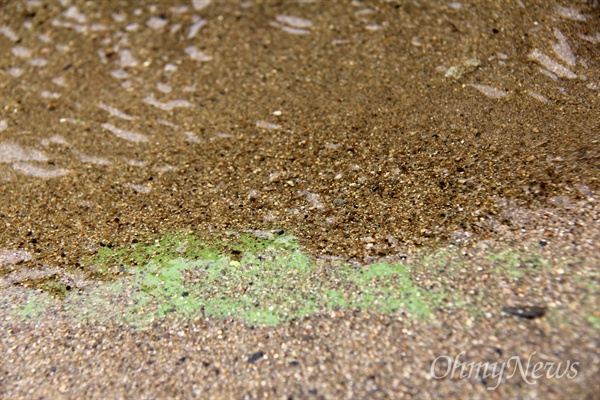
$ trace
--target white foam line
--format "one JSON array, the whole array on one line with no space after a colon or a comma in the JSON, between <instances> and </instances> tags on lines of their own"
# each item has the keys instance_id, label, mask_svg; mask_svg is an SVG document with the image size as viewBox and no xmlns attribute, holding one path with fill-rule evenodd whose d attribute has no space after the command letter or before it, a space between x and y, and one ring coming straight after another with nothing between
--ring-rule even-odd
<instances>
[{"instance_id":1,"label":"white foam line","mask_svg":"<svg viewBox=\"0 0 600 400\"><path fill-rule=\"evenodd\" d=\"M30 61L30 65L34 66L35 67L42 67L46 65L47 65L48 61L46 59L37 57L39 58L34 58Z\"/></svg>"},{"instance_id":2,"label":"white foam line","mask_svg":"<svg viewBox=\"0 0 600 400\"><path fill-rule=\"evenodd\" d=\"M72 23L67 21L53 20L52 22L52 26L65 28L70 29L72 29L79 33L86 33L88 29L87 25L83 25Z\"/></svg>"},{"instance_id":3,"label":"white foam line","mask_svg":"<svg viewBox=\"0 0 600 400\"><path fill-rule=\"evenodd\" d=\"M193 107L193 104L185 100L174 100L166 102L161 102L155 99L153 94L143 99L144 102L165 111L170 111L176 108L186 108Z\"/></svg>"},{"instance_id":4,"label":"white foam line","mask_svg":"<svg viewBox=\"0 0 600 400\"><path fill-rule=\"evenodd\" d=\"M194 9L198 11L203 9L207 7L211 2L211 0L192 0L192 4Z\"/></svg>"},{"instance_id":5,"label":"white foam line","mask_svg":"<svg viewBox=\"0 0 600 400\"><path fill-rule=\"evenodd\" d=\"M566 67L553 60L549 57L541 52L536 48L528 57L532 60L538 62L548 70L558 76L570 79L578 78L576 74Z\"/></svg>"},{"instance_id":6,"label":"white foam line","mask_svg":"<svg viewBox=\"0 0 600 400\"><path fill-rule=\"evenodd\" d=\"M548 103L549 102L548 98L536 92L532 91L527 91L528 94L532 97L544 103Z\"/></svg>"},{"instance_id":7,"label":"white foam line","mask_svg":"<svg viewBox=\"0 0 600 400\"><path fill-rule=\"evenodd\" d=\"M151 192L151 187L146 186L138 184L128 183L123 185L127 187L128 187L139 193L141 193L146 194Z\"/></svg>"},{"instance_id":8,"label":"white foam line","mask_svg":"<svg viewBox=\"0 0 600 400\"><path fill-rule=\"evenodd\" d=\"M72 19L81 24L83 24L88 21L87 20L86 16L80 12L76 6L71 6L62 14L67 18L68 18Z\"/></svg>"},{"instance_id":9,"label":"white foam line","mask_svg":"<svg viewBox=\"0 0 600 400\"><path fill-rule=\"evenodd\" d=\"M81 154L77 154L82 162L87 163L99 165L103 165L107 166L112 164L112 162L106 158L100 157L91 156L83 154L79 153Z\"/></svg>"},{"instance_id":10,"label":"white foam line","mask_svg":"<svg viewBox=\"0 0 600 400\"><path fill-rule=\"evenodd\" d=\"M136 117L134 117L123 112L115 108L105 104L102 102L98 103L98 107L106 111L111 115L125 120L132 120Z\"/></svg>"},{"instance_id":11,"label":"white foam line","mask_svg":"<svg viewBox=\"0 0 600 400\"><path fill-rule=\"evenodd\" d=\"M68 143L62 136L58 135L54 135L49 138L44 138L40 140L40 144L44 146L48 146L53 143L63 145L68 145Z\"/></svg>"},{"instance_id":12,"label":"white foam line","mask_svg":"<svg viewBox=\"0 0 600 400\"><path fill-rule=\"evenodd\" d=\"M263 129L272 130L276 130L280 129L280 125L272 123L265 121L260 120L256 121L256 126Z\"/></svg>"},{"instance_id":13,"label":"white foam line","mask_svg":"<svg viewBox=\"0 0 600 400\"><path fill-rule=\"evenodd\" d=\"M159 82L156 84L158 90L164 93L169 93L172 91L172 87L170 85Z\"/></svg>"},{"instance_id":14,"label":"white foam line","mask_svg":"<svg viewBox=\"0 0 600 400\"><path fill-rule=\"evenodd\" d=\"M309 28L313 26L313 23L309 20L302 18L293 16L278 14L280 15L276 15L276 20L281 23L296 28Z\"/></svg>"},{"instance_id":15,"label":"white foam line","mask_svg":"<svg viewBox=\"0 0 600 400\"><path fill-rule=\"evenodd\" d=\"M124 160L128 165L136 167L143 167L147 165L147 163L146 161L142 161L131 159L124 159Z\"/></svg>"},{"instance_id":16,"label":"white foam line","mask_svg":"<svg viewBox=\"0 0 600 400\"><path fill-rule=\"evenodd\" d=\"M539 71L543 74L547 76L551 79L555 81L558 81L559 77L555 74L542 67L538 66Z\"/></svg>"},{"instance_id":17,"label":"white foam line","mask_svg":"<svg viewBox=\"0 0 600 400\"><path fill-rule=\"evenodd\" d=\"M213 60L212 56L208 55L202 51L196 48L198 47L195 46L190 46L185 49L185 51L193 60L203 62L207 62Z\"/></svg>"},{"instance_id":18,"label":"white foam line","mask_svg":"<svg viewBox=\"0 0 600 400\"><path fill-rule=\"evenodd\" d=\"M145 135L134 132L121 129L114 126L108 123L103 123L105 124L100 125L111 132L116 136L123 139L133 142L147 142L148 140L147 136Z\"/></svg>"},{"instance_id":19,"label":"white foam line","mask_svg":"<svg viewBox=\"0 0 600 400\"><path fill-rule=\"evenodd\" d=\"M196 135L192 132L186 131L188 132L184 132L186 136L186 141L193 143L202 143L203 141Z\"/></svg>"},{"instance_id":20,"label":"white foam line","mask_svg":"<svg viewBox=\"0 0 600 400\"><path fill-rule=\"evenodd\" d=\"M16 46L12 48L12 52L14 56L21 58L30 58L31 56L31 50L25 47L21 46Z\"/></svg>"},{"instance_id":21,"label":"white foam line","mask_svg":"<svg viewBox=\"0 0 600 400\"><path fill-rule=\"evenodd\" d=\"M22 162L12 164L13 169L14 169L27 175L39 178L50 178L59 177L68 174L70 171L66 169L59 168L50 170L39 167L30 163Z\"/></svg>"},{"instance_id":22,"label":"white foam line","mask_svg":"<svg viewBox=\"0 0 600 400\"><path fill-rule=\"evenodd\" d=\"M590 17L587 15L583 14L578 10L574 8L570 8L561 6L556 6L556 8L558 15L564 18L569 19L576 21L585 21Z\"/></svg>"},{"instance_id":23,"label":"white foam line","mask_svg":"<svg viewBox=\"0 0 600 400\"><path fill-rule=\"evenodd\" d=\"M120 66L124 68L125 67L134 67L138 65L138 61L132 54L130 50L124 49L119 52L120 60Z\"/></svg>"},{"instance_id":24,"label":"white foam line","mask_svg":"<svg viewBox=\"0 0 600 400\"><path fill-rule=\"evenodd\" d=\"M40 95L42 98L51 99L56 99L60 98L61 94L56 92L44 91L43 90L40 94Z\"/></svg>"},{"instance_id":25,"label":"white foam line","mask_svg":"<svg viewBox=\"0 0 600 400\"><path fill-rule=\"evenodd\" d=\"M552 43L553 49L557 56L561 59L568 65L572 67L576 65L576 58L569 44L565 35L558 29L554 29L554 34L558 41L557 43Z\"/></svg>"},{"instance_id":26,"label":"white foam line","mask_svg":"<svg viewBox=\"0 0 600 400\"><path fill-rule=\"evenodd\" d=\"M593 35L589 35L579 34L579 37L582 39L595 44L600 43L600 32L597 32L595 36Z\"/></svg>"},{"instance_id":27,"label":"white foam line","mask_svg":"<svg viewBox=\"0 0 600 400\"><path fill-rule=\"evenodd\" d=\"M206 24L206 20L202 19L200 19L191 26L188 34L187 38L190 39L195 37L200 29Z\"/></svg>"},{"instance_id":28,"label":"white foam line","mask_svg":"<svg viewBox=\"0 0 600 400\"><path fill-rule=\"evenodd\" d=\"M146 23L146 25L152 29L157 30L161 29L169 22L165 19L164 19L156 17L151 17Z\"/></svg>"},{"instance_id":29,"label":"white foam line","mask_svg":"<svg viewBox=\"0 0 600 400\"><path fill-rule=\"evenodd\" d=\"M178 128L178 126L176 124L172 123L169 121L162 119L160 119L156 121L162 125L168 126L172 128Z\"/></svg>"},{"instance_id":30,"label":"white foam line","mask_svg":"<svg viewBox=\"0 0 600 400\"><path fill-rule=\"evenodd\" d=\"M41 152L37 150L31 149L32 150L25 149L16 144L12 143L0 143L0 163L9 163L23 161L48 161L48 157L47 157Z\"/></svg>"},{"instance_id":31,"label":"white foam line","mask_svg":"<svg viewBox=\"0 0 600 400\"><path fill-rule=\"evenodd\" d=\"M17 67L11 67L9 70L9 74L14 77L19 77L24 73L24 69Z\"/></svg>"},{"instance_id":32,"label":"white foam line","mask_svg":"<svg viewBox=\"0 0 600 400\"><path fill-rule=\"evenodd\" d=\"M62 77L54 77L56 78L52 79L52 83L53 83L58 86L65 87L67 86L65 79Z\"/></svg>"},{"instance_id":33,"label":"white foam line","mask_svg":"<svg viewBox=\"0 0 600 400\"><path fill-rule=\"evenodd\" d=\"M281 29L286 32L291 34L300 35L307 35L311 32L305 29L297 28L286 26L281 26Z\"/></svg>"},{"instance_id":34,"label":"white foam line","mask_svg":"<svg viewBox=\"0 0 600 400\"><path fill-rule=\"evenodd\" d=\"M488 97L495 99L499 99L507 96L507 93L501 90L491 86L479 84L471 84L468 86L471 86L478 90L482 93L486 95Z\"/></svg>"},{"instance_id":35,"label":"white foam line","mask_svg":"<svg viewBox=\"0 0 600 400\"><path fill-rule=\"evenodd\" d=\"M18 41L18 37L14 31L8 26L4 25L3 25L1 26L0 27L0 33L2 34L10 40L14 42Z\"/></svg>"}]
</instances>

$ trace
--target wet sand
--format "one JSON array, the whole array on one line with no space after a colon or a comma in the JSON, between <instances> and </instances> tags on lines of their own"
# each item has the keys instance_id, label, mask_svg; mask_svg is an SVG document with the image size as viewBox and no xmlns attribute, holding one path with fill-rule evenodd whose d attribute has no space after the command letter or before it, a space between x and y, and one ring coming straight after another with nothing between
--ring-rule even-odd
<instances>
[{"instance_id":1,"label":"wet sand","mask_svg":"<svg viewBox=\"0 0 600 400\"><path fill-rule=\"evenodd\" d=\"M373 398L404 397L595 398L600 359L598 351L598 200L600 157L600 27L598 2L572 4L556 2L458 3L381 1L247 2L64 2L7 1L0 4L0 194L0 278L2 285L0 393L5 398L80 397L212 397ZM425 322L401 313L387 315L341 309L271 327L252 327L236 319L165 320L144 331L125 325L79 324L60 314L19 321L9 318L9 305L41 287L37 273L61 283L73 275L100 282L89 270L89 260L103 248L121 248L153 240L172 230L187 230L208 241L248 229L281 229L298 237L304 253L324 262L336 260L367 266L377 261L406 262L420 288L441 287L464 296L464 304L448 304ZM546 361L581 362L575 379L542 379L532 386L516 375L490 391L486 379L431 379L430 366L437 357L467 351L469 361L506 361L514 356ZM517 277L486 270L485 250L535 253L548 262ZM502 306L544 306L547 315L529 320L502 313ZM457 253L434 267L417 261L420 255L443 248ZM448 272L457 264L466 266L458 273Z\"/></svg>"}]
</instances>

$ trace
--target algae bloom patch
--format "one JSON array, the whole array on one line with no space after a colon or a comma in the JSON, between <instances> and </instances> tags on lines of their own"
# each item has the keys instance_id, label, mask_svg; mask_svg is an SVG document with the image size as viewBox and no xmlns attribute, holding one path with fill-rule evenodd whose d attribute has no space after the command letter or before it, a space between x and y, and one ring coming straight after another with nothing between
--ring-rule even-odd
<instances>
[{"instance_id":1,"label":"algae bloom patch","mask_svg":"<svg viewBox=\"0 0 600 400\"><path fill-rule=\"evenodd\" d=\"M270 234L259 238L246 234L234 241L210 247L201 245L194 237L168 236L162 239L154 251L144 247L128 257L140 259L146 254L153 254L126 283L118 282L120 288L127 285L132 291L124 317L131 322L146 322L173 314L188 318L202 314L218 318L239 318L256 325L274 325L334 308L357 309L384 312L405 311L420 317L426 316L432 311L419 287L414 286L403 265L377 264L361 267L320 265L301 252L295 237Z\"/></svg>"},{"instance_id":2,"label":"algae bloom patch","mask_svg":"<svg viewBox=\"0 0 600 400\"><path fill-rule=\"evenodd\" d=\"M253 325L274 325L333 309L357 309L385 313L404 312L416 317L427 317L439 299L414 285L405 266L381 263L359 267L342 264L329 264L316 262L302 252L294 237L270 232L262 235L243 235L232 240L206 246L190 235L167 235L150 245L137 245L129 249L103 249L92 262L106 276L117 267L126 274L99 282L94 287L69 294L60 300L60 309L81 320L92 322L122 321L135 326L147 326L166 317L186 318L207 317L241 319ZM31 317L29 310L21 317Z\"/></svg>"}]
</instances>

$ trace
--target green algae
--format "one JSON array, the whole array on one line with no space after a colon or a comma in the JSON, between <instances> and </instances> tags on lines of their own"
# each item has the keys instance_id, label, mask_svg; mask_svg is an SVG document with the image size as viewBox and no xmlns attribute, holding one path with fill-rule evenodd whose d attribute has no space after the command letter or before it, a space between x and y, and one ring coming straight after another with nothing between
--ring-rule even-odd
<instances>
[{"instance_id":1,"label":"green algae","mask_svg":"<svg viewBox=\"0 0 600 400\"><path fill-rule=\"evenodd\" d=\"M12 314L20 319L36 319L47 311L52 305L54 299L53 299L52 295L45 292L36 293L32 291L28 295L24 306L15 310L13 310Z\"/></svg>"},{"instance_id":2,"label":"green algae","mask_svg":"<svg viewBox=\"0 0 600 400\"><path fill-rule=\"evenodd\" d=\"M296 238L275 230L247 234L231 234L224 239L199 239L188 232L167 233L159 239L135 243L126 248L103 248L87 264L96 278L95 283L83 289L66 291L60 286L45 287L29 293L16 314L22 318L36 318L51 309L67 313L80 322L125 322L133 326L146 327L167 318L193 319L198 317L235 318L252 325L271 326L333 310L356 310L386 314L404 313L415 318L429 319L449 308L465 308L474 315L479 315L486 302L481 291L474 293L456 292L447 288L451 280L483 270L515 280L549 269L547 260L531 253L512 250L488 251L477 266L471 265L457 248L446 247L416 255L411 262L353 265L339 261L329 262L313 259L303 253ZM417 276L423 273L439 281L439 285L425 285L417 281ZM591 312L588 322L596 327L597 320Z\"/></svg>"},{"instance_id":3,"label":"green algae","mask_svg":"<svg viewBox=\"0 0 600 400\"><path fill-rule=\"evenodd\" d=\"M406 267L400 264L379 263L365 266L353 266L342 263L318 263L302 252L295 237L272 231L265 233L244 234L225 240L215 240L207 245L188 233L170 233L153 242L137 243L125 249L104 248L89 262L98 279L96 286L73 293L61 293L61 310L81 321L96 322L123 321L136 326L147 326L168 317L191 319L200 316L241 319L249 324L265 326L278 324L330 310L346 309L386 313L405 312L418 318L427 318L437 305L442 296L426 292L414 284ZM44 311L35 308L35 301L31 300L21 312L22 317L34 317Z\"/></svg>"},{"instance_id":4,"label":"green algae","mask_svg":"<svg viewBox=\"0 0 600 400\"><path fill-rule=\"evenodd\" d=\"M403 266L380 263L362 267L319 265L300 251L296 238L289 236L257 238L250 235L244 235L230 243L206 247L200 246L194 237L175 236L164 237L151 252L145 247L126 255L129 259L143 260L148 254L152 259L136 271L129 283L130 287L136 288L131 297L131 303L125 310L125 319L132 323L144 323L174 314L188 318L201 314L217 318L239 318L250 324L273 325L336 308L364 310L387 313L403 310L419 317L427 317L432 311L422 290L414 285ZM125 256L118 249L115 254ZM231 254L237 255L238 261Z\"/></svg>"}]
</instances>

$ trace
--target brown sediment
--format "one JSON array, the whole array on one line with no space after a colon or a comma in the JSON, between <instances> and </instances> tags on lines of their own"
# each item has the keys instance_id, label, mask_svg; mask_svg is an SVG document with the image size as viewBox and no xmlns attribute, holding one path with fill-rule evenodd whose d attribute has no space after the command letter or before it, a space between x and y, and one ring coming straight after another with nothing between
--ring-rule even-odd
<instances>
[{"instance_id":1,"label":"brown sediment","mask_svg":"<svg viewBox=\"0 0 600 400\"><path fill-rule=\"evenodd\" d=\"M315 258L332 256L365 264L455 244L468 250L489 242L515 249L523 243L538 243L556 266L504 286L490 273L489 307L466 328L462 312L438 318L438 325L345 311L271 329L251 329L237 322L207 321L180 329L185 336L171 340L175 327L161 326L158 333L135 333L126 327L66 326L66 321L44 322L38 332L30 326L5 326L1 349L20 348L2 368L3 395L25 395L42 373L25 370L26 365L54 365L53 380L38 389L60 397L59 375L71 377L62 395L90 389L106 396L125 393L191 396L195 390L217 397L270 394L302 397L384 396L489 393L471 381L426 381L427 363L446 352L470 348L474 359L500 359L533 352L583 360L579 377L563 387L545 382L537 396L593 396L593 372L598 370L597 327L585 321L599 317L589 305L582 313L575 292L588 293L597 301L597 198L600 166L598 84L600 70L598 44L580 36L596 37L599 9L580 3L583 21L549 1L521 6L482 2L454 8L435 2L335 2L296 3L259 1L245 8L229 0L179 14L171 10L172 2L157 2L156 12L132 3L74 2L91 22L105 24L106 30L81 32L52 25L54 20L71 21L58 2L35 7L11 1L0 7L0 25L11 26L20 40L0 35L0 98L4 99L0 119L6 121L0 140L26 149L20 160L0 160L0 249L28 251L32 259L0 265L0 276L9 280L17 271L55 267L67 273L86 273L86 262L103 247L125 247L176 230L189 230L210 240L233 231L279 228L298 237L304 251ZM527 322L501 315L501 307L536 306L540 303L570 323L545 317ZM541 63L529 56L536 49L568 67L578 78L554 80L540 72ZM135 20L141 27L120 47L130 49L138 65L119 67L116 33ZM308 35L294 35L273 25L277 15L303 16L313 22ZM578 61L571 67L553 52L556 28L566 36ZM148 17L162 14L171 22L185 25L180 32L156 31L145 26ZM19 45L48 60L46 67L34 67L11 51ZM152 93L161 102L185 100L194 106L165 110L143 101ZM466 294L477 273L463 282L438 272L434 277ZM116 353L99 349L116 345L120 336L130 356L115 368ZM193 13L207 20L194 39L185 40ZM135 142L104 128L103 123L150 138ZM213 59L204 61L192 60L185 49L192 44ZM582 259L557 276L560 255ZM65 174L47 179L26 175L33 168ZM98 106L100 101L136 118L127 121ZM506 385L505 396L527 394L532 387ZM128 90L109 71L124 69L132 86ZM47 354L25 349L26 343L49 347ZM265 359L248 365L246 358L263 350ZM173 91L165 94L154 88L157 82L167 82ZM496 90L490 97L472 85L486 85ZM66 88L51 84L52 78L64 76ZM17 66L25 70L17 79L8 72ZM163 70L168 62L179 68L169 75ZM118 23L111 14L126 14L127 22ZM39 95L43 90L62 94L57 98ZM486 353L485 342L503 351ZM41 33L51 36L50 44L37 39ZM101 64L98 49L104 51L108 64ZM35 156L34 150L49 156L47 162ZM104 367L108 373L88 379ZM155 349L141 351L142 342ZM415 276L429 273L416 267Z\"/></svg>"}]
</instances>

